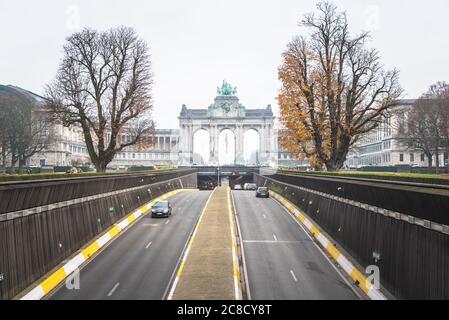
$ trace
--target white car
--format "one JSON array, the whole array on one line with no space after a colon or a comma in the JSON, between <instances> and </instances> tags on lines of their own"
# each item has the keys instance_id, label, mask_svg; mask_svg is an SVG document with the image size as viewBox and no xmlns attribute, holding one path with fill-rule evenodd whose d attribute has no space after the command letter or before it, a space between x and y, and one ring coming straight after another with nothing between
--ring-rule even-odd
<instances>
[{"instance_id":1,"label":"white car","mask_svg":"<svg viewBox=\"0 0 449 320\"><path fill-rule=\"evenodd\" d=\"M234 186L234 190L242 190L242 186L238 184Z\"/></svg>"}]
</instances>

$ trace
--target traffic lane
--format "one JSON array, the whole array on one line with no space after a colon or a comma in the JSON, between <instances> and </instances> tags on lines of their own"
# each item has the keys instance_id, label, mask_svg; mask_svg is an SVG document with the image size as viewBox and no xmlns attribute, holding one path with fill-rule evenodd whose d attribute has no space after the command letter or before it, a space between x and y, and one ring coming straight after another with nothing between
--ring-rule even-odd
<instances>
[{"instance_id":1,"label":"traffic lane","mask_svg":"<svg viewBox=\"0 0 449 320\"><path fill-rule=\"evenodd\" d=\"M272 199L256 198L254 192L237 191L233 193L241 229L248 275L248 280L252 299L260 300L301 300L314 299L318 300L339 299L358 299L358 297L333 266L317 247L306 233L282 207Z\"/></svg>"},{"instance_id":2,"label":"traffic lane","mask_svg":"<svg viewBox=\"0 0 449 320\"><path fill-rule=\"evenodd\" d=\"M144 216L102 251L80 271L80 290L69 290L63 285L50 299L58 299L72 300L85 299L91 300L112 299L142 299L157 300L162 299L189 236L211 192L183 192L169 199L172 206L173 214L169 219L153 218L149 215Z\"/></svg>"}]
</instances>

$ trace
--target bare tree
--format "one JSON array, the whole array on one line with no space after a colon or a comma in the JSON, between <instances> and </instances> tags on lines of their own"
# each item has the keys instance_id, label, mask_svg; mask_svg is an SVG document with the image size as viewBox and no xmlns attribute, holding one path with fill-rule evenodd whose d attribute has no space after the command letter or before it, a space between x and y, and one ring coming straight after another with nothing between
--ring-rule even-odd
<instances>
[{"instance_id":1,"label":"bare tree","mask_svg":"<svg viewBox=\"0 0 449 320\"><path fill-rule=\"evenodd\" d=\"M132 28L120 27L103 32L86 29L67 38L67 42L64 48L64 55L55 80L47 86L46 95L49 101L49 106L56 118L62 121L65 126L76 125L81 126L89 155L98 172L104 172L117 153L126 147L147 145L154 128L150 115L152 107L151 98L152 78L150 58L147 45L136 33ZM128 135L128 139L119 138L124 134Z\"/></svg>"},{"instance_id":2,"label":"bare tree","mask_svg":"<svg viewBox=\"0 0 449 320\"><path fill-rule=\"evenodd\" d=\"M433 157L435 157L436 172L439 173L440 163L439 156L443 150L447 150L449 141L449 87L447 83L439 82L430 87L427 93L421 96L416 102L408 113L407 122L407 130L402 138L405 144L409 147L417 150L421 150L427 157L428 161L428 167L432 169L433 163Z\"/></svg>"},{"instance_id":3,"label":"bare tree","mask_svg":"<svg viewBox=\"0 0 449 320\"><path fill-rule=\"evenodd\" d=\"M45 114L36 101L29 97L13 89L3 87L0 93L0 132L3 166L6 167L6 157L10 158L10 165L13 170L19 164L19 169L26 164L28 159L47 148L51 142L52 137L52 133L50 129L50 122L46 119Z\"/></svg>"},{"instance_id":4,"label":"bare tree","mask_svg":"<svg viewBox=\"0 0 449 320\"><path fill-rule=\"evenodd\" d=\"M8 151L8 136L7 127L8 119L7 104L5 100L4 91L3 88L0 88L0 136L1 160L1 164L2 170L5 170L6 166L6 159Z\"/></svg>"},{"instance_id":5,"label":"bare tree","mask_svg":"<svg viewBox=\"0 0 449 320\"><path fill-rule=\"evenodd\" d=\"M363 33L351 38L346 15L338 12L336 6L327 1L317 4L318 14L307 14L300 24L310 32L308 36L299 36L289 43L287 49L283 54L283 63L279 69L279 77L283 84L278 98L281 112L281 120L292 135L285 147L297 152L297 145L307 157L324 164L329 171L339 170L343 165L350 147L364 134L377 127L394 102L402 93L398 79L398 70L384 71L377 50L366 47L369 33Z\"/></svg>"}]
</instances>

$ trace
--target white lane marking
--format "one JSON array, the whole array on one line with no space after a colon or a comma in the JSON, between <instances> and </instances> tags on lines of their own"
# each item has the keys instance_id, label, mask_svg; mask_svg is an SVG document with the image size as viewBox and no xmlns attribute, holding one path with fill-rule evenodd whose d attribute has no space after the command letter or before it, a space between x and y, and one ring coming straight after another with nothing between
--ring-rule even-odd
<instances>
[{"instance_id":1,"label":"white lane marking","mask_svg":"<svg viewBox=\"0 0 449 320\"><path fill-rule=\"evenodd\" d=\"M146 249L147 249L152 245L152 241L150 241L145 248Z\"/></svg>"},{"instance_id":2,"label":"white lane marking","mask_svg":"<svg viewBox=\"0 0 449 320\"><path fill-rule=\"evenodd\" d=\"M170 220L167 220L165 223L166 226L169 222L170 224Z\"/></svg>"},{"instance_id":3,"label":"white lane marking","mask_svg":"<svg viewBox=\"0 0 449 320\"><path fill-rule=\"evenodd\" d=\"M158 224L142 224L142 226L151 227L156 227L160 225Z\"/></svg>"},{"instance_id":4,"label":"white lane marking","mask_svg":"<svg viewBox=\"0 0 449 320\"><path fill-rule=\"evenodd\" d=\"M243 270L245 282L247 300L252 300L251 295L248 277L248 273L246 263L244 245L240 246L241 251ZM239 236L243 237L240 226L239 221L239 213L236 204L235 199L233 191L231 194L231 198L234 209L235 219L236 224Z\"/></svg>"},{"instance_id":5,"label":"white lane marking","mask_svg":"<svg viewBox=\"0 0 449 320\"><path fill-rule=\"evenodd\" d=\"M275 234L273 234L273 237L275 241L279 241L278 240Z\"/></svg>"},{"instance_id":6,"label":"white lane marking","mask_svg":"<svg viewBox=\"0 0 449 320\"><path fill-rule=\"evenodd\" d=\"M263 214L263 218L266 219L267 218L265 214Z\"/></svg>"},{"instance_id":7,"label":"white lane marking","mask_svg":"<svg viewBox=\"0 0 449 320\"><path fill-rule=\"evenodd\" d=\"M354 293L361 301L363 299L361 295L353 286L350 282L330 259L320 246L316 243L314 241L311 235L306 230L300 221L293 216L279 201L275 201L292 220L303 230L306 235L312 242L318 250L324 257L332 267Z\"/></svg>"},{"instance_id":8,"label":"white lane marking","mask_svg":"<svg viewBox=\"0 0 449 320\"><path fill-rule=\"evenodd\" d=\"M294 270L290 270L290 272L295 282L299 282L298 281L293 271Z\"/></svg>"},{"instance_id":9,"label":"white lane marking","mask_svg":"<svg viewBox=\"0 0 449 320\"><path fill-rule=\"evenodd\" d=\"M112 295L118 287L120 284L121 283L116 283L118 284L115 284L113 288L112 288L108 294L108 297L112 296Z\"/></svg>"}]
</instances>

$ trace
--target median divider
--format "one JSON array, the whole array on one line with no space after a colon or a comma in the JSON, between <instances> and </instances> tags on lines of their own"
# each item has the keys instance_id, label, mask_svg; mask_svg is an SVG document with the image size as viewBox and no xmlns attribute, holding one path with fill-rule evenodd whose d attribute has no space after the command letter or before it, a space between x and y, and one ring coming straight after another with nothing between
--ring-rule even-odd
<instances>
[{"instance_id":1,"label":"median divider","mask_svg":"<svg viewBox=\"0 0 449 320\"><path fill-rule=\"evenodd\" d=\"M312 235L321 245L325 250L341 267L368 297L373 300L386 300L386 298L379 289L374 286L364 275L361 271L360 271L351 263L349 259L344 256L325 235L321 232L319 228L312 223L310 218L291 202L277 193L270 190L271 197L275 199L300 221L300 222Z\"/></svg>"},{"instance_id":2,"label":"median divider","mask_svg":"<svg viewBox=\"0 0 449 320\"><path fill-rule=\"evenodd\" d=\"M229 187L219 187L214 190L206 204L190 239L168 295L167 300L242 300L236 242L232 207Z\"/></svg>"},{"instance_id":3,"label":"median divider","mask_svg":"<svg viewBox=\"0 0 449 320\"><path fill-rule=\"evenodd\" d=\"M76 270L84 263L93 257L99 250L129 227L135 221L142 216L147 214L150 210L152 205L159 201L167 199L181 192L192 191L192 189L178 189L156 198L127 216L112 227L105 233L95 241L77 254L61 267L54 272L22 297L21 300L39 300L43 298L60 284L71 274Z\"/></svg>"}]
</instances>

